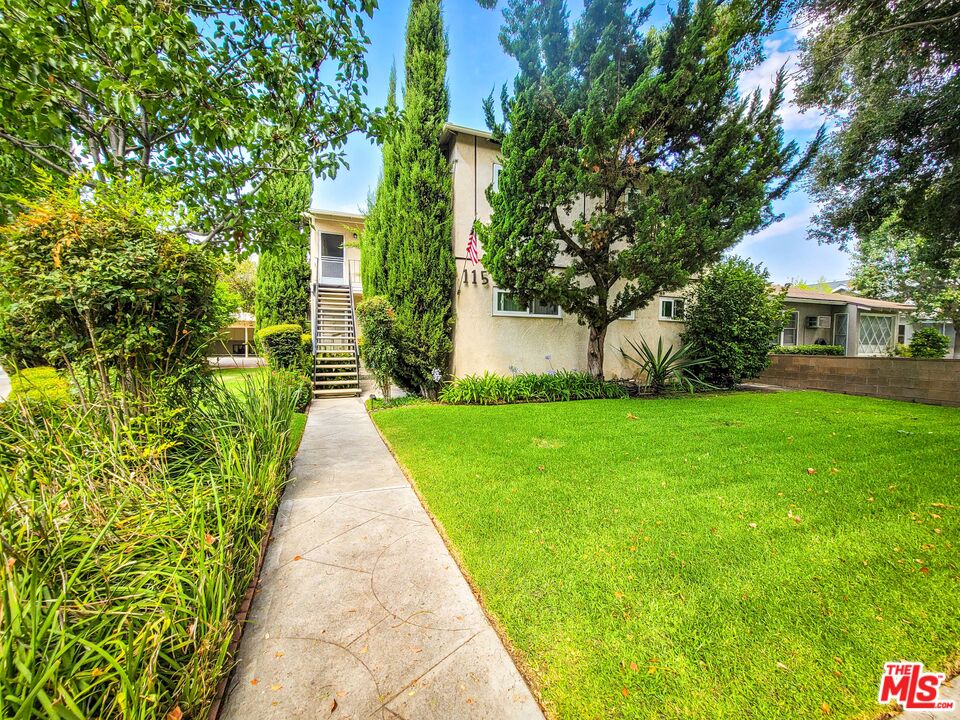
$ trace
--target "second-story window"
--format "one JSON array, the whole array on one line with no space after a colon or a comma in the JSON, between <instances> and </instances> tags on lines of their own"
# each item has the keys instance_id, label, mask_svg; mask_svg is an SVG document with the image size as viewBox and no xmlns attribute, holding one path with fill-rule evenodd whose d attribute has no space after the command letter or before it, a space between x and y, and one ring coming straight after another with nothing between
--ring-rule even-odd
<instances>
[{"instance_id":1,"label":"second-story window","mask_svg":"<svg viewBox=\"0 0 960 720\"><path fill-rule=\"evenodd\" d=\"M502 169L502 165L498 163L494 163L492 167L492 187L494 192L499 192L499 182L500 174Z\"/></svg>"}]
</instances>

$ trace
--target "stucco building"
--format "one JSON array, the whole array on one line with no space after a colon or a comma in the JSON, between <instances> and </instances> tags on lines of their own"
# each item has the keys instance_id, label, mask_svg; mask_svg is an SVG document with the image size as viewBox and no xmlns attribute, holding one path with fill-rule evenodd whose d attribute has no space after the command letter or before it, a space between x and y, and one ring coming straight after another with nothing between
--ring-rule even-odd
<instances>
[{"instance_id":1,"label":"stucco building","mask_svg":"<svg viewBox=\"0 0 960 720\"><path fill-rule=\"evenodd\" d=\"M486 188L497 186L500 168L500 147L488 132L447 124L440 140L452 175L453 216L451 241L456 261L457 275L454 308L455 316L452 373L459 376L487 371L505 374L518 371L585 370L589 329L556 306L537 302L525 305L496 285L481 262L474 264L468 256L467 245L475 221L489 222L492 210L486 196ZM320 394L336 394L342 387L343 373L351 374L350 389L359 379L353 307L362 296L359 239L364 219L361 214L312 209L308 214L311 228L311 329L323 367L318 370ZM897 341L902 343L910 306L845 294L788 288L787 305L793 311L779 341L781 345L840 344L850 356L885 356ZM623 359L619 348L628 348L626 338L678 345L683 327L684 303L683 292L663 294L628 318L615 321L606 332L604 366L607 377L632 377L637 368Z\"/></svg>"}]
</instances>

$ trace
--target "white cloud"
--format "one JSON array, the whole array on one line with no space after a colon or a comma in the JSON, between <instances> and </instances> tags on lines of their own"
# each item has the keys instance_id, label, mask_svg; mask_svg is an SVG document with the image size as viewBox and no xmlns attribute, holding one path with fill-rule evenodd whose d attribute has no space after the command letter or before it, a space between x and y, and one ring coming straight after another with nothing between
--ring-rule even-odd
<instances>
[{"instance_id":1,"label":"white cloud","mask_svg":"<svg viewBox=\"0 0 960 720\"><path fill-rule=\"evenodd\" d=\"M806 238L806 229L810 225L812 218L819 209L815 204L810 204L800 210L769 226L752 235L747 236L736 246L736 250L740 250L772 240L789 236L802 240Z\"/></svg>"},{"instance_id":2,"label":"white cloud","mask_svg":"<svg viewBox=\"0 0 960 720\"><path fill-rule=\"evenodd\" d=\"M741 76L739 82L740 92L745 95L759 88L765 97L772 87L776 74L782 66L786 66L787 80L784 91L785 101L779 113L786 131L807 131L816 129L824 122L825 116L813 108L802 113L795 103L796 77L792 74L796 72L798 51L785 49L790 42L790 37L769 38L764 44L767 57L764 61Z\"/></svg>"}]
</instances>

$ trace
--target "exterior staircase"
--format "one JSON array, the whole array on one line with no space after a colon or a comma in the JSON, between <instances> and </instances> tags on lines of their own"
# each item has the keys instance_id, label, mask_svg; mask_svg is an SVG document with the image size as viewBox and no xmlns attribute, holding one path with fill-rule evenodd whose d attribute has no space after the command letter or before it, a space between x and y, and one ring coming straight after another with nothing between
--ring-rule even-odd
<instances>
[{"instance_id":1,"label":"exterior staircase","mask_svg":"<svg viewBox=\"0 0 960 720\"><path fill-rule=\"evenodd\" d=\"M314 398L355 396L360 394L360 372L353 298L350 287L318 285L316 296L316 325L314 341Z\"/></svg>"}]
</instances>

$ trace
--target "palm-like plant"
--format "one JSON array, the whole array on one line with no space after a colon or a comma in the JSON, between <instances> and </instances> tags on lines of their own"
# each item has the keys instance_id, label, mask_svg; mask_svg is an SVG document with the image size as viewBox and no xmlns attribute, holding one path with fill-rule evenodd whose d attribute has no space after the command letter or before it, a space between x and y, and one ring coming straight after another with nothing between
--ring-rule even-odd
<instances>
[{"instance_id":1,"label":"palm-like plant","mask_svg":"<svg viewBox=\"0 0 960 720\"><path fill-rule=\"evenodd\" d=\"M664 351L662 337L658 341L655 352L641 336L639 344L628 338L627 342L633 350L633 355L620 348L620 352L626 360L636 365L645 376L647 388L654 394L658 395L663 393L673 384L691 392L697 387L713 387L696 376L692 369L708 362L711 358L699 358L694 355L693 345L685 345L676 350L671 345Z\"/></svg>"}]
</instances>

